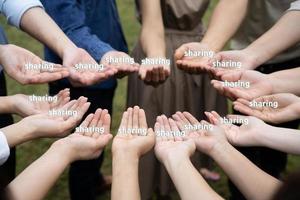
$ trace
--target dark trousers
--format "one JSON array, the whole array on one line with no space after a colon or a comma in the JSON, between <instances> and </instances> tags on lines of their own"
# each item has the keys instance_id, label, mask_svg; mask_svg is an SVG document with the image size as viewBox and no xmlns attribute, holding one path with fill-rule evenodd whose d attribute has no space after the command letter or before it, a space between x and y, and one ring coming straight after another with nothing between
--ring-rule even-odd
<instances>
[{"instance_id":1,"label":"dark trousers","mask_svg":"<svg viewBox=\"0 0 300 200\"><path fill-rule=\"evenodd\" d=\"M285 170L287 163L287 154L279 151L261 147L238 147L237 149L261 169L274 177L280 178L281 173ZM268 64L260 66L257 70L263 73L267 74L282 70L284 70L299 67L300 65L300 58L286 62L277 64ZM231 200L242 200L246 199L229 179L229 187L231 194ZM293 121L277 125L272 125L277 127L297 129L299 125L300 120ZM234 113L241 114L235 111Z\"/></svg>"},{"instance_id":2,"label":"dark trousers","mask_svg":"<svg viewBox=\"0 0 300 200\"><path fill-rule=\"evenodd\" d=\"M70 195L72 200L92 200L96 199L97 186L103 183L103 177L100 172L100 168L102 164L104 157L104 151L100 157L94 160L82 161L77 161L71 164L69 172L69 185ZM82 96L87 97L89 102L91 102L89 109L83 118L84 119L88 114L93 113L99 108L106 109L112 114L112 105L114 93L115 89L103 90L99 89L77 88L69 87L70 89L71 99L76 99ZM49 91L50 95L54 95L67 86L56 83L50 83Z\"/></svg>"},{"instance_id":3,"label":"dark trousers","mask_svg":"<svg viewBox=\"0 0 300 200\"><path fill-rule=\"evenodd\" d=\"M10 151L10 155L7 161L1 166L0 167L0 190L2 189L10 182L14 179L16 171L16 161L15 148L11 148ZM8 114L0 114L0 128L13 124L13 119L12 115ZM6 96L6 84L4 75L3 71L1 72L0 73L0 96Z\"/></svg>"}]
</instances>

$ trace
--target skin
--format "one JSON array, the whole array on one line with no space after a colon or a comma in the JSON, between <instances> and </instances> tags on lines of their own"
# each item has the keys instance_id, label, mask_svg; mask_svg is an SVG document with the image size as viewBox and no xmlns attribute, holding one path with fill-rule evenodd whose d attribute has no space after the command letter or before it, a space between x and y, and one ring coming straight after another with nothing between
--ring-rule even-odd
<instances>
[{"instance_id":1,"label":"skin","mask_svg":"<svg viewBox=\"0 0 300 200\"><path fill-rule=\"evenodd\" d=\"M86 51L76 46L62 31L56 24L47 14L42 8L36 7L30 9L23 14L20 25L22 30L23 30L49 47L61 58L63 62L63 66L67 68L70 74L69 79L72 85L76 87L80 87L92 85L106 80L111 77L117 73L117 69L113 69L107 66L105 70L99 71L95 71L90 69L80 70L82 71L75 70L75 65L80 63L85 64L98 64Z\"/></svg>"},{"instance_id":2,"label":"skin","mask_svg":"<svg viewBox=\"0 0 300 200\"><path fill-rule=\"evenodd\" d=\"M268 95L273 93L274 88L273 84L274 80L268 77L268 75L262 74L262 73L251 70L248 70L244 71L235 71L232 73L226 73L220 74L219 72L219 76L222 81L216 80L212 80L211 83L213 86L220 94L225 96L232 100L236 100L238 98L243 98L249 100L265 95ZM227 87L222 85L223 81L235 82L240 81L247 82L251 83L249 88L241 87Z\"/></svg>"},{"instance_id":3,"label":"skin","mask_svg":"<svg viewBox=\"0 0 300 200\"><path fill-rule=\"evenodd\" d=\"M265 33L246 48L242 50L231 51L227 51L221 52L216 55L216 60L227 60L238 61L242 62L242 70L252 69L256 69L256 68L290 47L296 44L300 41L300 28L294 24L300 19L300 13L296 11L290 11L283 15L274 26ZM287 38L283 41L282 38Z\"/></svg>"},{"instance_id":4,"label":"skin","mask_svg":"<svg viewBox=\"0 0 300 200\"><path fill-rule=\"evenodd\" d=\"M137 106L133 108L129 108L124 112L119 129L122 130L128 130L123 133L118 133L115 137L113 141L112 147L113 163L113 177L111 195L113 200L125 200L129 199L136 200L141 199L140 195L138 179L138 168L139 158L153 148L155 142L154 131L150 128L148 129L145 112ZM146 131L146 135L137 134L133 132L131 132L132 128L138 129L142 129Z\"/></svg>"},{"instance_id":5,"label":"skin","mask_svg":"<svg viewBox=\"0 0 300 200\"><path fill-rule=\"evenodd\" d=\"M113 136L109 133L110 121L110 117L107 110L98 109L95 114L91 114L82 122L81 126L88 127L104 127L104 133L100 134L96 132L92 132L74 133L65 138L59 140L53 143L47 152L34 162L22 172L6 187L5 194L7 199L26 199L39 200L43 199L59 177L67 167L68 165L77 160L85 160L94 159L100 156L104 148L112 137Z\"/></svg>"},{"instance_id":6,"label":"skin","mask_svg":"<svg viewBox=\"0 0 300 200\"><path fill-rule=\"evenodd\" d=\"M155 59L162 58L166 58L166 47L165 40L164 29L161 11L160 1L158 0L149 1L145 0L140 1L140 5L142 16L142 26L140 35L140 39L141 45L143 50L146 55L146 57ZM141 65L138 73L140 79L144 81L145 84L156 86L163 83L170 75L170 65Z\"/></svg>"},{"instance_id":7,"label":"skin","mask_svg":"<svg viewBox=\"0 0 300 200\"><path fill-rule=\"evenodd\" d=\"M62 107L57 110L77 111L77 115L67 115L63 116L57 115L51 115L48 113L44 113L40 114L32 115L23 119L19 122L9 126L0 129L1 133L2 131L6 137L9 146L12 147L16 146L25 142L31 140L38 138L51 137L60 137L64 136L70 132L80 121L83 116L88 109L90 105L86 98L81 97L77 100L73 100L66 104Z\"/></svg>"},{"instance_id":8,"label":"skin","mask_svg":"<svg viewBox=\"0 0 300 200\"><path fill-rule=\"evenodd\" d=\"M233 115L227 116L230 118L241 118L248 119L249 123L248 125L243 125L239 127L235 125L231 124L222 124L219 115L214 111L210 113L207 112L206 114L211 122L223 130L229 142L234 145L241 146L261 146L266 147L293 154L300 155L299 141L300 142L299 130L283 128L274 127L264 123L264 122L254 117L248 117Z\"/></svg>"},{"instance_id":9,"label":"skin","mask_svg":"<svg viewBox=\"0 0 300 200\"><path fill-rule=\"evenodd\" d=\"M0 45L0 62L3 67L5 71L8 75L19 83L24 85L27 84L39 84L46 83L64 78L69 76L68 70L60 65L51 63L47 63L53 65L53 70L43 70L45 69L29 70L25 69L25 65L29 63L34 64L41 64L46 62L37 56L30 52L25 49L18 47L14 45ZM11 56L15 54L17 56Z\"/></svg>"},{"instance_id":10,"label":"skin","mask_svg":"<svg viewBox=\"0 0 300 200\"><path fill-rule=\"evenodd\" d=\"M6 96L0 97L0 101L3 103L0 106L0 113L10 113L17 114L22 117L26 117L32 115L38 114L45 113L52 109L58 109L66 104L70 101L70 93L69 89L64 89L59 92L56 96L57 96L57 101L31 101L29 96L27 95L19 94L11 96Z\"/></svg>"},{"instance_id":11,"label":"skin","mask_svg":"<svg viewBox=\"0 0 300 200\"><path fill-rule=\"evenodd\" d=\"M275 193L282 184L280 181L267 174L261 170L252 163L244 156L233 147L227 140L226 134L223 129L215 125L212 130L201 131L197 132L198 136L193 135L193 137L191 137L194 141L198 150L212 157L224 171L238 188L247 199L271 199ZM196 123L195 118L191 117L188 113L184 113L187 120L192 124ZM185 123L184 121L178 123Z\"/></svg>"},{"instance_id":12,"label":"skin","mask_svg":"<svg viewBox=\"0 0 300 200\"><path fill-rule=\"evenodd\" d=\"M259 102L275 102L279 103L277 108L269 107L250 107L250 101L243 99L239 99L233 103L234 107L234 109L244 114L256 117L262 119L263 121L275 124L285 123L286 122L296 120L300 118L300 99L298 96L288 93L281 93L272 95L266 96L264 96L254 99L254 101Z\"/></svg>"},{"instance_id":13,"label":"skin","mask_svg":"<svg viewBox=\"0 0 300 200\"><path fill-rule=\"evenodd\" d=\"M194 141L191 139L194 136L189 135L191 138L188 139L183 138L171 135L165 136L157 136L156 138L155 153L158 159L163 163L167 170L181 198L185 200L202 199L222 199L217 193L213 191L193 165L190 160L190 156L195 152L196 148ZM179 128L176 123L173 119L167 119L166 116L159 116L155 125L155 131L157 134L162 131L179 131ZM190 183L187 185L186 183Z\"/></svg>"},{"instance_id":14,"label":"skin","mask_svg":"<svg viewBox=\"0 0 300 200\"><path fill-rule=\"evenodd\" d=\"M184 52L188 50L199 51L211 51L215 53L219 52L226 44L235 33L238 29L244 18L247 12L248 0L220 0L216 6L211 17L208 28L201 42L196 42L184 44L178 48L175 54L176 63L179 69L181 69L189 73L193 73L197 74L209 71L211 67L210 64L210 57L184 57ZM233 12L236 15L232 15Z\"/></svg>"}]
</instances>

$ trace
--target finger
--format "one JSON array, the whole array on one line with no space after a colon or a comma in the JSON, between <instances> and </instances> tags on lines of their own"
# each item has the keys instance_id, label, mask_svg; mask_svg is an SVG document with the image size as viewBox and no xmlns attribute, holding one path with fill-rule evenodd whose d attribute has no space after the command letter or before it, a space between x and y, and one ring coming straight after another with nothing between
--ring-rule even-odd
<instances>
[{"instance_id":1,"label":"finger","mask_svg":"<svg viewBox=\"0 0 300 200\"><path fill-rule=\"evenodd\" d=\"M85 119L80 125L79 127L86 128L88 127L94 116L94 114L89 114ZM84 134L86 132L82 131L77 131L78 129L76 131L76 133L80 134Z\"/></svg>"},{"instance_id":2,"label":"finger","mask_svg":"<svg viewBox=\"0 0 300 200\"><path fill-rule=\"evenodd\" d=\"M176 50L174 56L176 61L177 60L181 60L184 56L185 52L189 49L187 45L183 45L181 46Z\"/></svg>"},{"instance_id":3,"label":"finger","mask_svg":"<svg viewBox=\"0 0 300 200\"><path fill-rule=\"evenodd\" d=\"M164 126L164 122L162 116L158 116L157 118L157 122L159 125L160 130L159 130L158 134L160 135L162 141L167 141L168 139L166 131Z\"/></svg>"},{"instance_id":4,"label":"finger","mask_svg":"<svg viewBox=\"0 0 300 200\"><path fill-rule=\"evenodd\" d=\"M119 134L127 134L127 130L128 118L128 113L126 110L123 114L119 128L118 133Z\"/></svg>"},{"instance_id":5,"label":"finger","mask_svg":"<svg viewBox=\"0 0 300 200\"><path fill-rule=\"evenodd\" d=\"M94 128L96 127L99 120L100 118L100 114L101 116L102 111L101 109L97 109L91 122L89 125L90 128ZM85 136L89 136L89 137L93 135L93 132L87 132L86 131Z\"/></svg>"},{"instance_id":6,"label":"finger","mask_svg":"<svg viewBox=\"0 0 300 200\"><path fill-rule=\"evenodd\" d=\"M138 115L139 119L139 127L143 129L148 129L148 127L145 113L143 109L140 109L139 112L139 117Z\"/></svg>"},{"instance_id":7,"label":"finger","mask_svg":"<svg viewBox=\"0 0 300 200\"><path fill-rule=\"evenodd\" d=\"M171 133L171 128L167 117L164 115L162 115L163 125L164 123L164 128L167 134L167 138L168 140L172 140L173 139L173 135L171 134L172 132Z\"/></svg>"},{"instance_id":8,"label":"finger","mask_svg":"<svg viewBox=\"0 0 300 200\"><path fill-rule=\"evenodd\" d=\"M132 108L128 108L127 110L128 114L128 118L127 129L127 133L130 134L131 134L132 129L133 125L133 109Z\"/></svg>"},{"instance_id":9,"label":"finger","mask_svg":"<svg viewBox=\"0 0 300 200\"><path fill-rule=\"evenodd\" d=\"M183 114L191 124L195 125L199 124L199 121L192 115L188 112L183 112Z\"/></svg>"},{"instance_id":10,"label":"finger","mask_svg":"<svg viewBox=\"0 0 300 200\"><path fill-rule=\"evenodd\" d=\"M139 124L139 108L138 106L134 106L133 111L133 116L132 127L134 131L133 130L132 134L137 134L138 132L139 127L140 129Z\"/></svg>"},{"instance_id":11,"label":"finger","mask_svg":"<svg viewBox=\"0 0 300 200\"><path fill-rule=\"evenodd\" d=\"M173 134L175 141L182 141L183 139L183 135L181 135L182 132L180 131L176 123L173 119L169 118L169 122L171 129L174 134Z\"/></svg>"},{"instance_id":12,"label":"finger","mask_svg":"<svg viewBox=\"0 0 300 200\"><path fill-rule=\"evenodd\" d=\"M161 135L161 130L160 123L156 122L154 126L155 133L156 137L156 142L158 143L162 141L163 141L163 137Z\"/></svg>"}]
</instances>

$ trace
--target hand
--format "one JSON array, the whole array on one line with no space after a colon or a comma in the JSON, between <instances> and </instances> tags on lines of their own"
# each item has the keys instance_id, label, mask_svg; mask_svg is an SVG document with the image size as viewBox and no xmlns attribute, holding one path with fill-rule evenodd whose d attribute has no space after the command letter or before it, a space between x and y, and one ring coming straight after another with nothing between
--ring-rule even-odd
<instances>
[{"instance_id":1,"label":"hand","mask_svg":"<svg viewBox=\"0 0 300 200\"><path fill-rule=\"evenodd\" d=\"M139 71L139 78L145 82L145 84L147 84L155 86L155 87L162 83L164 83L170 75L170 65L141 65Z\"/></svg>"},{"instance_id":2,"label":"hand","mask_svg":"<svg viewBox=\"0 0 300 200\"><path fill-rule=\"evenodd\" d=\"M109 67L105 66L104 69L99 69L101 68L99 64L83 49L75 47L71 47L73 48L66 48L63 55L63 65L69 68L70 74L69 80L74 87L81 87L93 85L99 83L108 79L113 76L118 71ZM81 64L84 65L88 65L93 66L90 68L86 68L78 69L75 67Z\"/></svg>"},{"instance_id":3,"label":"hand","mask_svg":"<svg viewBox=\"0 0 300 200\"><path fill-rule=\"evenodd\" d=\"M151 150L153 148L155 141L154 133L152 129L148 128L146 120L145 112L137 106L133 108L128 108L126 112L124 112L119 129L118 134L114 137L112 147L112 153L115 154L124 153L124 152L135 155L135 156L139 157Z\"/></svg>"},{"instance_id":4,"label":"hand","mask_svg":"<svg viewBox=\"0 0 300 200\"><path fill-rule=\"evenodd\" d=\"M30 116L25 118L21 120L21 123L26 124L26 127L34 134L35 138L46 137L60 137L64 136L70 132L80 121L83 116L88 109L90 104L85 97L81 97L77 100L73 100L66 104L62 107L57 110L51 110L47 113L39 114Z\"/></svg>"},{"instance_id":5,"label":"hand","mask_svg":"<svg viewBox=\"0 0 300 200\"><path fill-rule=\"evenodd\" d=\"M239 115L228 115L228 119L230 119L233 121L243 121L242 125L240 126L235 125L231 123L224 123L223 119L217 113L213 111L214 112L205 112L206 115L211 123L224 130L227 138L230 143L234 145L241 146L259 146L260 144L260 135L264 133L265 132L267 132L270 126L266 124L261 120L257 118L253 117L247 117Z\"/></svg>"},{"instance_id":6,"label":"hand","mask_svg":"<svg viewBox=\"0 0 300 200\"><path fill-rule=\"evenodd\" d=\"M18 47L14 45L0 45L0 63L4 68L4 69L8 75L17 81L22 84L41 84L46 83L64 78L69 76L68 70L60 65L47 62L44 61L37 56L30 52L25 49ZM42 69L44 64L44 67L48 66L48 69ZM32 70L31 67L32 64Z\"/></svg>"},{"instance_id":7,"label":"hand","mask_svg":"<svg viewBox=\"0 0 300 200\"><path fill-rule=\"evenodd\" d=\"M176 123L172 118L168 119L165 115L157 117L157 121L155 125L156 140L155 151L156 157L162 162L164 162L170 159L177 158L175 159L188 158L195 152L196 146L195 148L195 143L190 139L185 139L185 137L181 137L176 134L180 134L180 130Z\"/></svg>"},{"instance_id":8,"label":"hand","mask_svg":"<svg viewBox=\"0 0 300 200\"><path fill-rule=\"evenodd\" d=\"M203 120L200 122L189 113L187 112L182 112L184 113L177 112L176 114L172 116L182 131L183 130L189 131L187 137L193 140L194 140L195 143L198 150L209 155L212 153L217 146L218 146L228 142L227 141L225 134L222 129L219 128L215 126L209 126L209 123Z\"/></svg>"},{"instance_id":9,"label":"hand","mask_svg":"<svg viewBox=\"0 0 300 200\"><path fill-rule=\"evenodd\" d=\"M214 88L218 90L219 93L233 100L240 98L251 100L260 96L272 94L273 92L272 80L266 75L256 71L251 70L247 70L243 71L234 71L230 73L221 74L220 79L224 81L235 82L241 81L242 82L247 82L251 83L249 88L243 87L224 87L221 81L213 80L211 82Z\"/></svg>"},{"instance_id":10,"label":"hand","mask_svg":"<svg viewBox=\"0 0 300 200\"><path fill-rule=\"evenodd\" d=\"M96 113L88 115L85 120L81 123L80 127L84 128L84 131L77 131L65 138L61 139L54 143L54 145L59 146L64 146L65 152L68 156L71 162L78 160L85 160L94 159L98 158L101 154L104 148L108 143L111 140L112 136L110 133L110 128L111 120L110 116L106 110L97 109ZM103 130L103 132L97 132L95 128L98 128L98 130Z\"/></svg>"},{"instance_id":11,"label":"hand","mask_svg":"<svg viewBox=\"0 0 300 200\"><path fill-rule=\"evenodd\" d=\"M183 70L189 73L196 74L206 72L212 67L208 64L210 63L210 59L213 57L214 53L215 52L211 51L208 45L204 43L192 42L194 43L190 43L184 44L176 50L175 55L176 65L177 63L178 68ZM184 54L189 51L195 52L202 53L200 52L207 54L207 56L192 56L188 57Z\"/></svg>"},{"instance_id":12,"label":"hand","mask_svg":"<svg viewBox=\"0 0 300 200\"><path fill-rule=\"evenodd\" d=\"M278 104L278 108L270 107L251 107L249 101L244 99L239 99L233 103L234 107L234 109L244 114L254 116L263 120L263 121L275 124L278 124L295 120L300 118L300 110L299 112L300 104L300 99L298 96L288 93L282 93L280 94L276 94L268 96L263 96L253 100L253 101L260 102L274 102Z\"/></svg>"},{"instance_id":13,"label":"hand","mask_svg":"<svg viewBox=\"0 0 300 200\"><path fill-rule=\"evenodd\" d=\"M15 113L22 117L26 117L32 115L44 113L48 112L50 110L54 109L58 109L66 104L70 101L70 93L69 89L64 89L59 92L56 96L57 96L57 101L31 101L28 95L19 94L12 96L11 97L12 107L13 113Z\"/></svg>"},{"instance_id":14,"label":"hand","mask_svg":"<svg viewBox=\"0 0 300 200\"><path fill-rule=\"evenodd\" d=\"M225 51L217 53L214 57L210 62L210 65L214 66L212 68L216 74L219 70L220 72L218 73L224 73L237 70L251 70L255 69L258 65L258 58L257 58L249 52L246 51L248 50L234 50L232 51ZM237 64L238 62L241 64L240 67L228 66L230 65L226 63L226 67L218 67L217 64L221 62L231 62Z\"/></svg>"},{"instance_id":15,"label":"hand","mask_svg":"<svg viewBox=\"0 0 300 200\"><path fill-rule=\"evenodd\" d=\"M121 78L125 76L134 72L138 71L139 67L139 65L135 63L133 58L132 58L127 54L123 52L115 51L110 51L105 54L104 55L101 60L100 63L106 66L115 70L117 70L117 78Z\"/></svg>"}]
</instances>

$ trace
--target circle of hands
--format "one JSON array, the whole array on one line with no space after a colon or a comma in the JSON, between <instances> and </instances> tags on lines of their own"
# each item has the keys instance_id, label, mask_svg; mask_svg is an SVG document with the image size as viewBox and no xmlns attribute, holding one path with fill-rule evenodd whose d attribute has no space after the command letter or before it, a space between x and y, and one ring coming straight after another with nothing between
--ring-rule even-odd
<instances>
[{"instance_id":1,"label":"circle of hands","mask_svg":"<svg viewBox=\"0 0 300 200\"><path fill-rule=\"evenodd\" d=\"M164 162L172 157L184 157L188 158L197 150L210 155L220 145L225 145L230 143L234 145L247 146L259 143L258 135L270 126L265 123L256 117L249 117L232 115L226 116L230 119L239 118L247 119L249 123L240 125L228 124L222 123L222 118L215 112L206 112L207 120L199 121L188 112L178 112L168 118L164 115L158 116L155 124L153 128L148 128L145 112L137 106L126 110L123 114L118 132L113 139L112 148L112 153L126 151L141 156L154 148L155 154L160 161ZM55 145L59 144L67 147L65 152L69 152L72 161L90 159L95 158L100 155L104 148L113 137L110 130L111 118L107 110L97 109L94 114L90 114L84 119L80 125L83 129L72 131L79 123L89 108L90 104L85 97L81 97L76 100L70 100L70 92L68 88L57 93L57 102L37 102L29 100L29 96L23 95L14 95L15 103L14 107L17 113L24 118L20 121L28 126L26 126L35 133L35 138L48 137L64 137L56 142ZM51 115L49 111L54 109L76 111L76 115ZM212 129L189 128L210 124ZM103 128L103 132L96 132L94 127ZM180 132L184 134L174 134Z\"/></svg>"}]
</instances>

